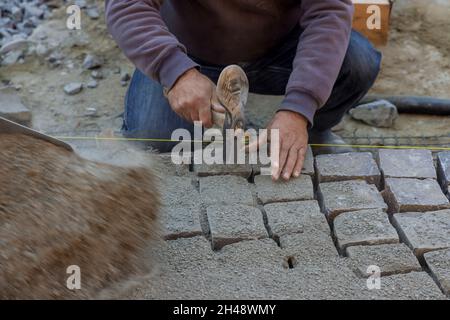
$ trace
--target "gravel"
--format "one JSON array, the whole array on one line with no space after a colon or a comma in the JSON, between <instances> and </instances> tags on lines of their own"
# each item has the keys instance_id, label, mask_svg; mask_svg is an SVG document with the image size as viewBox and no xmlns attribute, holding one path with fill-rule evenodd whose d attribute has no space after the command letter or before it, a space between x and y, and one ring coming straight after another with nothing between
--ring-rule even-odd
<instances>
[{"instance_id":1,"label":"gravel","mask_svg":"<svg viewBox=\"0 0 450 320\"><path fill-rule=\"evenodd\" d=\"M29 0L0 0L0 65L9 65L22 62L26 55L35 53L39 56L45 56L49 53L48 48L40 47L29 39L35 29L45 20L51 17L53 9L74 4L79 6L90 19L100 19L100 14L98 6L93 3L84 0L70 1ZM94 60L87 63L87 69L97 68L102 61ZM61 65L58 62L56 66Z\"/></svg>"}]
</instances>

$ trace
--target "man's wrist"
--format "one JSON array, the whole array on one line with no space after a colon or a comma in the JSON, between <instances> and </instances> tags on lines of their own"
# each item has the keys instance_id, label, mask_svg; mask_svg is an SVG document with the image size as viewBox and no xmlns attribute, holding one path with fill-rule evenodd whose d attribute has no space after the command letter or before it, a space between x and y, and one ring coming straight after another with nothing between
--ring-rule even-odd
<instances>
[{"instance_id":1,"label":"man's wrist","mask_svg":"<svg viewBox=\"0 0 450 320\"><path fill-rule=\"evenodd\" d=\"M193 73L198 72L197 68L196 67L192 67L194 68L191 68L182 73L176 80L174 84L173 84L171 88L164 87L164 93L166 97L167 97L171 90L175 87L182 81L191 76L192 76Z\"/></svg>"},{"instance_id":2,"label":"man's wrist","mask_svg":"<svg viewBox=\"0 0 450 320\"><path fill-rule=\"evenodd\" d=\"M318 108L319 108L319 104L316 99L312 96L306 93L299 91L291 91L286 95L285 99L281 102L280 110L286 110L296 112L304 116L308 120L310 128L313 126L314 116Z\"/></svg>"},{"instance_id":3,"label":"man's wrist","mask_svg":"<svg viewBox=\"0 0 450 320\"><path fill-rule=\"evenodd\" d=\"M159 81L162 86L170 90L184 73L191 69L199 67L200 66L187 56L182 50L176 50L164 60L159 71Z\"/></svg>"},{"instance_id":4,"label":"man's wrist","mask_svg":"<svg viewBox=\"0 0 450 320\"><path fill-rule=\"evenodd\" d=\"M285 113L289 115L291 117L295 119L305 127L308 127L309 123L309 121L305 116L298 112L290 110L279 109L277 112L278 113Z\"/></svg>"}]
</instances>

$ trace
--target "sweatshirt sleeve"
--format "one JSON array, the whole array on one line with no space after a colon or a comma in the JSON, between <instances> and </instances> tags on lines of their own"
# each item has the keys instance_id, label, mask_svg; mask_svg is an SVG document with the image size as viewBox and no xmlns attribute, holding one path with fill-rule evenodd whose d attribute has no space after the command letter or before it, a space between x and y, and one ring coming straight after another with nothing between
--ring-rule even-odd
<instances>
[{"instance_id":1,"label":"sweatshirt sleeve","mask_svg":"<svg viewBox=\"0 0 450 320\"><path fill-rule=\"evenodd\" d=\"M300 26L303 31L300 37L296 55L293 64L293 70L286 89L286 95L279 110L288 110L297 112L305 116L312 126L315 112L325 104L329 98L344 60L349 43L352 27L353 5L351 0L302 0Z\"/></svg>"},{"instance_id":2,"label":"sweatshirt sleeve","mask_svg":"<svg viewBox=\"0 0 450 320\"><path fill-rule=\"evenodd\" d=\"M167 88L171 88L182 74L188 70L198 66L194 61L188 57L185 47L170 32L161 17L160 10L162 0L106 0L106 20L109 31L124 53L135 65L136 67L149 77L157 81Z\"/></svg>"}]
</instances>

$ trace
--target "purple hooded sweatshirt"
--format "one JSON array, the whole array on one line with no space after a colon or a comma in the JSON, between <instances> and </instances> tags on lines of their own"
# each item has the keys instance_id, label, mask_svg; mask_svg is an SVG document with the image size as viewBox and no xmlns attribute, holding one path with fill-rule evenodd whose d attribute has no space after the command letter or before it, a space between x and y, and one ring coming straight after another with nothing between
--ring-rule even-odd
<instances>
[{"instance_id":1,"label":"purple hooded sweatshirt","mask_svg":"<svg viewBox=\"0 0 450 320\"><path fill-rule=\"evenodd\" d=\"M280 110L291 110L304 115L312 125L315 111L324 105L329 97L343 62L349 42L352 22L353 7L352 0L150 0L106 0L106 18L109 31L125 54L141 71L167 88L171 88L182 74L188 70L198 66L186 53L212 64L221 65L254 61L262 57L275 46L297 26L303 29L293 64L293 69Z\"/></svg>"}]
</instances>

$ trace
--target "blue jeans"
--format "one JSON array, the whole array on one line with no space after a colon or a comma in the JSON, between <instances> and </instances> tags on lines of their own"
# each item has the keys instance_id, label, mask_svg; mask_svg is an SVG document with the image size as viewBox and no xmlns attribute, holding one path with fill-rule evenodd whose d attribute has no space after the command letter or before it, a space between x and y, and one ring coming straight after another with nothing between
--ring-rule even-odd
<instances>
[{"instance_id":1,"label":"blue jeans","mask_svg":"<svg viewBox=\"0 0 450 320\"><path fill-rule=\"evenodd\" d=\"M320 132L331 128L339 123L346 112L362 99L372 86L379 72L381 60L381 54L375 50L368 40L357 32L353 30L348 50L338 77L330 97L326 104L317 111L314 120L314 126L312 130ZM193 124L186 121L180 117L173 111L164 95L162 86L155 81L150 79L137 69L132 78L126 97L123 130L124 137L132 138L170 139L173 131L179 128L188 129L193 135ZM261 60L246 64L243 68L248 76L250 85L250 91L257 94L276 95L284 95L286 86L292 71L292 62L295 57L300 31L295 29L274 51L270 52ZM192 57L201 66L199 71L216 83L224 66L211 65ZM176 143L164 142L148 142L150 146L162 152L169 152Z\"/></svg>"}]
</instances>

